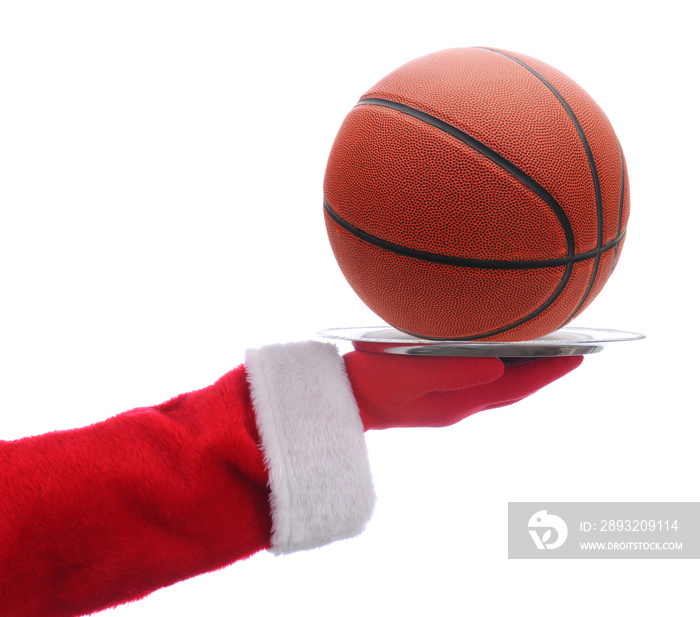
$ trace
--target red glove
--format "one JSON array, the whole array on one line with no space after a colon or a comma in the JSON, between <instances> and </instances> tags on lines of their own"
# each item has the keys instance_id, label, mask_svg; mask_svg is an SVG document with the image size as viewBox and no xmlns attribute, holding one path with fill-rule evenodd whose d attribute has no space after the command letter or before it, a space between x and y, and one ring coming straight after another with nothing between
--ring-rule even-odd
<instances>
[{"instance_id":1,"label":"red glove","mask_svg":"<svg viewBox=\"0 0 700 617\"><path fill-rule=\"evenodd\" d=\"M354 351L344 355L347 371L358 406L365 430L398 427L437 427L451 425L478 411L507 405L519 401L579 366L583 360L582 356L540 358L521 362L504 362L497 358L475 357L415 356Z\"/></svg>"}]
</instances>

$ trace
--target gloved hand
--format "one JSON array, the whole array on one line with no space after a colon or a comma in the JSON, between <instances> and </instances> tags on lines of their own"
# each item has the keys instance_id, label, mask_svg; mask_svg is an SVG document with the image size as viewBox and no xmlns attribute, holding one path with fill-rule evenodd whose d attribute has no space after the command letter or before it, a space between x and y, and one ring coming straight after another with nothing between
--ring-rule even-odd
<instances>
[{"instance_id":1,"label":"gloved hand","mask_svg":"<svg viewBox=\"0 0 700 617\"><path fill-rule=\"evenodd\" d=\"M438 427L451 425L478 411L512 404L526 397L578 367L583 360L582 356L540 358L521 362L504 362L497 358L477 357L414 356L354 351L344 355L345 365L358 406L365 430L398 427Z\"/></svg>"}]
</instances>

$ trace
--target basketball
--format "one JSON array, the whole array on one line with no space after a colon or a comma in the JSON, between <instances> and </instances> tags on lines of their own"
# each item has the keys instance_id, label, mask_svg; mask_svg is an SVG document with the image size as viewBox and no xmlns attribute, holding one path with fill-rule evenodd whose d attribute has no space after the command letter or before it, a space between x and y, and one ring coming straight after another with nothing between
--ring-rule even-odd
<instances>
[{"instance_id":1,"label":"basketball","mask_svg":"<svg viewBox=\"0 0 700 617\"><path fill-rule=\"evenodd\" d=\"M461 48L432 53L401 66L368 90L346 116L331 148L324 179L324 216L331 247L345 278L367 306L390 325L406 333L428 339L507 341L530 340L553 332L580 314L596 297L617 265L623 245L629 213L629 189L624 155L609 120L589 95L571 79L546 63L518 53L488 48Z\"/></svg>"}]
</instances>

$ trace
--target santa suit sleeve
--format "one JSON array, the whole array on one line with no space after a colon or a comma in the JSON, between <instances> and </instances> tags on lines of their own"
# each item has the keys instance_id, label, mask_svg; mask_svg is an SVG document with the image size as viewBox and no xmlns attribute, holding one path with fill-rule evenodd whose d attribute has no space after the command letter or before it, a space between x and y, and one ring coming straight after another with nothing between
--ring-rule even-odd
<instances>
[{"instance_id":1,"label":"santa suit sleeve","mask_svg":"<svg viewBox=\"0 0 700 617\"><path fill-rule=\"evenodd\" d=\"M0 443L0 606L4 617L64 617L85 614L144 596L158 588L226 565L266 548L278 554L315 547L360 533L372 513L374 497L362 424L341 357L333 345L310 342L266 347L247 352L245 363L206 388L177 397L159 406L135 409L89 427Z\"/></svg>"}]
</instances>

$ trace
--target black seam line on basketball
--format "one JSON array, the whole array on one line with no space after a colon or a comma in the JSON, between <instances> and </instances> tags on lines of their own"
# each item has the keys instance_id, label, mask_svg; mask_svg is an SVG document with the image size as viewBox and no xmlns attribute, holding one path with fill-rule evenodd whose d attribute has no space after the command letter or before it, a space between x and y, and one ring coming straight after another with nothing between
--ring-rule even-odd
<instances>
[{"instance_id":1,"label":"black seam line on basketball","mask_svg":"<svg viewBox=\"0 0 700 617\"><path fill-rule=\"evenodd\" d=\"M558 100L569 116L577 132L587 157L593 182L596 199L597 225L597 247L601 249L603 238L603 223L602 196L597 169L591 148L584 131L578 119L568 103L557 89L546 78L533 68L521 60L502 51L489 48L481 48L508 58L528 71L541 81L553 94ZM587 288L580 301L568 318L567 323L575 315L585 303L594 285L600 262L600 255L595 261Z\"/></svg>"},{"instance_id":2,"label":"black seam line on basketball","mask_svg":"<svg viewBox=\"0 0 700 617\"><path fill-rule=\"evenodd\" d=\"M572 257L575 253L575 241L572 227L565 211L552 195L541 185L524 171L497 152L470 135L448 123L434 116L405 104L382 98L368 98L359 100L357 105L374 105L393 109L422 121L456 138L501 167L534 192L550 207L560 222L566 239L568 256Z\"/></svg>"},{"instance_id":3,"label":"black seam line on basketball","mask_svg":"<svg viewBox=\"0 0 700 617\"><path fill-rule=\"evenodd\" d=\"M327 213L339 226L360 239L379 248L404 256L435 263L460 267L487 269L537 269L566 266L578 262L597 257L601 254L617 246L625 234L624 229L620 236L609 242L600 249L596 249L570 257L556 258L541 260L497 260L468 258L444 255L403 246L390 241L379 238L354 226L338 215L332 208L326 199L324 199L324 208Z\"/></svg>"},{"instance_id":4,"label":"black seam line on basketball","mask_svg":"<svg viewBox=\"0 0 700 617\"><path fill-rule=\"evenodd\" d=\"M625 190L625 180L626 168L624 156L621 146L618 140L618 145L621 164L621 182L619 206L618 227L618 237L622 226ZM615 267L619 252L617 244L616 246L610 270L610 275Z\"/></svg>"},{"instance_id":5,"label":"black seam line on basketball","mask_svg":"<svg viewBox=\"0 0 700 617\"><path fill-rule=\"evenodd\" d=\"M460 337L453 340L466 341L478 340L505 333L519 326L524 324L538 316L548 308L559 296L563 291L567 284L571 275L573 267L573 262L569 262L565 272L560 281L557 287L547 300L535 310L522 318L501 328L477 335L469 337ZM420 335L412 334L417 337Z\"/></svg>"},{"instance_id":6,"label":"black seam line on basketball","mask_svg":"<svg viewBox=\"0 0 700 617\"><path fill-rule=\"evenodd\" d=\"M456 340L469 341L492 336L506 332L513 328L525 323L536 317L547 309L560 295L568 283L573 267L573 262L569 259L565 270L556 288L547 300L526 316L502 328L470 337L462 337ZM347 229L343 224L343 220L333 212L326 200L324 198L324 208L326 212L332 219L337 224ZM362 235L373 237L363 231ZM358 236L361 240L363 237Z\"/></svg>"},{"instance_id":7,"label":"black seam line on basketball","mask_svg":"<svg viewBox=\"0 0 700 617\"><path fill-rule=\"evenodd\" d=\"M519 59L504 52L496 49L488 48L479 48L484 50L493 52L508 58L521 66L530 72L548 88L561 104L574 125L587 157L594 187L598 224L598 247L602 246L603 232L602 194L597 169L592 151L586 135L575 113L561 93L557 90L555 86L541 74L532 67Z\"/></svg>"},{"instance_id":8,"label":"black seam line on basketball","mask_svg":"<svg viewBox=\"0 0 700 617\"><path fill-rule=\"evenodd\" d=\"M437 257L439 263L469 267L494 268L496 263L506 264L512 267L516 263L525 264L524 268L534 262L499 262L487 260L477 260L462 258L448 258L442 255L413 250L378 238L351 225L334 212L324 197L324 209L334 222L347 231L362 240L387 250L411 257L425 260L425 256ZM591 252L570 258L565 258L566 269L557 287L547 300L534 311L522 318L502 328L470 337L465 337L454 339L464 341L477 340L507 332L512 329L529 321L547 309L563 291L571 275L575 261L592 258L600 251L596 249ZM624 229L619 237L605 245L601 250L609 250L617 245L627 232ZM454 259L463 262L458 264L451 263ZM420 256L407 254L407 252L421 254ZM418 335L408 331L407 334ZM543 264L543 261L533 263ZM484 265L486 262L489 266Z\"/></svg>"}]
</instances>

